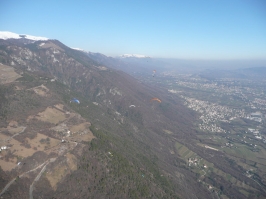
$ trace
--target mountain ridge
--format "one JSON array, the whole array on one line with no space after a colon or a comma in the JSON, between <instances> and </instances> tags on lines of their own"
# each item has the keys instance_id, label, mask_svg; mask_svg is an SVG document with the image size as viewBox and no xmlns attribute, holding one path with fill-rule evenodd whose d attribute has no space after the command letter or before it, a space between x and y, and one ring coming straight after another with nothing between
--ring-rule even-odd
<instances>
[{"instance_id":1,"label":"mountain ridge","mask_svg":"<svg viewBox=\"0 0 266 199\"><path fill-rule=\"evenodd\" d=\"M30 40L38 41L42 41L49 40L48 38L44 37L40 37L34 36L23 34L17 34L12 32L6 31L0 31L0 39L5 39L3 40L12 39L20 39L24 38Z\"/></svg>"},{"instance_id":2,"label":"mountain ridge","mask_svg":"<svg viewBox=\"0 0 266 199\"><path fill-rule=\"evenodd\" d=\"M176 120L182 120L184 128L188 125L186 119L179 118L180 113L172 111L166 99L154 89L137 81L123 72L109 68L91 59L82 52L74 50L55 40L28 42L24 38L16 40L1 40L0 60L3 65L13 68L16 73L21 75L21 78L8 84L1 85L4 98L9 101L3 105L6 111L1 116L5 121L2 126L9 136L12 129L12 121L20 128L26 124L26 131L15 136L16 142L23 143L30 149L36 148L37 152L17 160L17 164L22 161L22 166L15 167L10 171L0 171L8 174L9 176L1 175L6 183L19 176L20 181L10 187L1 187L3 191L1 195L11 194L11 199L21 186L21 194L25 196L30 192L26 187L34 187L30 193L35 197L40 190L47 197L52 195L58 198L66 198L66 193L93 197L104 198L114 190L113 197L152 198L172 197L177 197L183 194L177 186L178 182L166 176L173 175L173 165L161 160L170 155L168 149L156 148L160 144L168 146L167 137L158 127L175 131L175 125L166 125ZM33 172L28 179L23 173L35 168L40 168L40 180L34 184L35 176ZM83 186L79 185L85 195L78 191L78 187L73 187L77 182L76 177L83 179ZM165 100L165 104L161 105L156 102L149 102L155 96ZM93 188L93 181L97 182L95 186L100 188L101 178L105 181L102 192ZM59 178L52 177L58 169L67 171ZM48 150L43 150L41 146L55 146L53 154ZM97 137L89 141L83 141L84 135ZM68 130L72 133L75 128L81 128L81 132L75 133L68 136ZM77 98L81 104L70 103L72 98ZM50 120L47 114L51 117L62 118L58 120ZM204 195L208 194L204 191L200 191L200 187L194 187ZM119 183L110 183L112 178L117 179ZM68 161L63 157L68 157L70 161L64 166L63 162ZM95 174L84 178L86 172ZM72 187L72 193L67 192L68 186ZM115 175L108 174L108 170L114 171ZM42 175L45 170L52 174ZM185 178L194 178L189 173ZM40 147L33 142L38 140ZM117 170L122 166L126 170ZM11 144L9 151L15 146ZM87 166L88 161L94 163ZM90 131L86 128L91 124ZM125 192L120 194L121 188ZM4 89L10 89L9 93ZM85 191L89 187L91 191ZM96 176L101 176L100 180ZM102 166L101 161L105 162Z\"/></svg>"},{"instance_id":3,"label":"mountain ridge","mask_svg":"<svg viewBox=\"0 0 266 199\"><path fill-rule=\"evenodd\" d=\"M177 143L200 155L220 169L235 177L240 176L242 180L259 189L257 184L243 174L241 169L232 168L228 161L220 158L224 154L219 151L208 151L197 144L196 139L197 129L193 127L196 114L185 107L179 97L174 98L167 91L154 84L145 84L118 69L125 66L131 69L135 62L127 63L108 57L102 54L91 54L72 49L57 40L37 41L33 42L23 39L0 40L0 67L9 78L0 76L1 138L5 140L8 150L3 152L4 158L0 160L1 170L1 197L16 198L16 192L25 197L69 198L216 198L217 192L211 192L205 184L198 181L194 173L187 168L187 163L178 154ZM217 185L226 187L226 191L236 198L246 198L233 186L228 186L222 178ZM141 59L144 68L148 71L150 64ZM208 183L214 179L220 179L218 175L213 174L214 178L209 179ZM78 99L80 103L73 103L73 98ZM7 164L12 165L12 169L8 171ZM152 101L155 96L160 101Z\"/></svg>"}]
</instances>

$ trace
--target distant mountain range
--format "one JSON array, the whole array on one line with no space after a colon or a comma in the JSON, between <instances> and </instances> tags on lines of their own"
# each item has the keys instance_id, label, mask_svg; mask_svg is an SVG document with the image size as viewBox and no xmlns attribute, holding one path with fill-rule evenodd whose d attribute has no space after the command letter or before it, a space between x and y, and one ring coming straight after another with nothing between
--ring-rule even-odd
<instances>
[{"instance_id":1,"label":"distant mountain range","mask_svg":"<svg viewBox=\"0 0 266 199\"><path fill-rule=\"evenodd\" d=\"M121 70L130 74L133 75L141 74L150 75L154 69L159 72L157 73L168 71L179 73L199 74L203 77L212 78L228 77L235 78L255 78L259 77L264 78L265 74L266 60L231 60L233 61L225 60L187 60L177 59L157 58L153 58L149 56L136 54L125 54L115 57L110 57L100 53L95 53L91 52L78 48L71 48L85 53L93 60L103 65L106 65L114 69ZM33 36L25 34L18 34L6 31L0 31L0 39L6 40L9 39L24 39L24 41L29 43L37 41L45 41L50 40L45 37L41 37Z\"/></svg>"},{"instance_id":2,"label":"distant mountain range","mask_svg":"<svg viewBox=\"0 0 266 199\"><path fill-rule=\"evenodd\" d=\"M145 75L151 75L153 70L156 70L158 75L163 72L169 72L173 74L187 74L200 75L201 77L212 78L259 78L257 77L264 78L265 76L266 60L231 60L233 61L225 60L187 60L179 59L157 58L153 58L148 56L135 54L124 54L116 57L112 57L99 53L95 53L87 51L77 48L72 48L80 51L85 53L92 59L103 65L106 65L114 69L121 70L131 75L136 76L140 74Z\"/></svg>"}]
</instances>

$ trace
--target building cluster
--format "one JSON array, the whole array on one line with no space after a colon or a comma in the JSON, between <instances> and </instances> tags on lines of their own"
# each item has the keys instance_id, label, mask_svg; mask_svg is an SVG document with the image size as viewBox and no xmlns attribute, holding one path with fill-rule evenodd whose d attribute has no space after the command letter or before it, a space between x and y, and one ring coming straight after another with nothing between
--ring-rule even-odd
<instances>
[{"instance_id":1,"label":"building cluster","mask_svg":"<svg viewBox=\"0 0 266 199\"><path fill-rule=\"evenodd\" d=\"M266 110L266 100L258 98L256 98L253 100L253 104L260 108L260 109L265 110Z\"/></svg>"},{"instance_id":2,"label":"building cluster","mask_svg":"<svg viewBox=\"0 0 266 199\"><path fill-rule=\"evenodd\" d=\"M215 81L208 81L204 79L200 78L192 78L189 76L183 76L177 80L175 80L175 81L178 86L195 89L213 91L213 93L217 93L218 95L221 93L228 96L236 97L240 99L250 107L254 109L257 109L266 110L266 104L265 93L261 92L261 90L255 87L250 87L247 85L252 85L253 81L247 80L245 80L246 86L245 86L240 82L235 80L235 79L226 78L219 80Z\"/></svg>"},{"instance_id":3,"label":"building cluster","mask_svg":"<svg viewBox=\"0 0 266 199\"><path fill-rule=\"evenodd\" d=\"M245 174L247 177L251 178L253 175L253 169L249 169L251 170L247 170Z\"/></svg>"},{"instance_id":4,"label":"building cluster","mask_svg":"<svg viewBox=\"0 0 266 199\"><path fill-rule=\"evenodd\" d=\"M199 79L195 80L194 78L189 78L191 79L181 80L177 80L176 83L178 85L184 87L196 89L205 90L212 90L213 92L222 93L228 95L237 95L244 100L245 99L247 99L247 95L244 93L254 94L254 91L251 89L247 87L232 85L235 83L233 82L229 82L233 80L228 80L228 82L224 83L210 82L203 79Z\"/></svg>"},{"instance_id":5,"label":"building cluster","mask_svg":"<svg viewBox=\"0 0 266 199\"><path fill-rule=\"evenodd\" d=\"M176 81L176 84L180 86L184 86L188 88L198 89L196 88L205 89L217 89L217 84L215 83L202 83L202 81L201 79L201 83L197 82L198 81L194 82L190 82L190 80L188 81Z\"/></svg>"},{"instance_id":6,"label":"building cluster","mask_svg":"<svg viewBox=\"0 0 266 199\"><path fill-rule=\"evenodd\" d=\"M226 145L225 146L229 147L233 147L233 144L232 144L228 142L224 144Z\"/></svg>"},{"instance_id":7,"label":"building cluster","mask_svg":"<svg viewBox=\"0 0 266 199\"><path fill-rule=\"evenodd\" d=\"M265 140L264 136L261 135L258 129L256 129L248 128L248 129L252 134L253 132L253 134L256 139L263 140L261 139Z\"/></svg>"},{"instance_id":8,"label":"building cluster","mask_svg":"<svg viewBox=\"0 0 266 199\"><path fill-rule=\"evenodd\" d=\"M198 166L199 164L200 159L198 158L189 158L188 161L188 165L191 166Z\"/></svg>"},{"instance_id":9,"label":"building cluster","mask_svg":"<svg viewBox=\"0 0 266 199\"><path fill-rule=\"evenodd\" d=\"M223 122L227 122L229 123L232 119L241 117L245 117L245 113L244 110L236 109L232 109L228 107L219 105L215 103L211 103L206 101L198 100L194 98L191 98L182 96L185 100L185 105L189 108L201 114L200 118L199 118L202 122L202 123L198 125L201 130L205 130L213 132L226 132L221 127L217 126L217 124L216 123L221 121Z\"/></svg>"},{"instance_id":10,"label":"building cluster","mask_svg":"<svg viewBox=\"0 0 266 199\"><path fill-rule=\"evenodd\" d=\"M258 122L262 122L263 115L261 114L263 113L257 112L253 113L251 113L248 117L247 115L247 119L248 119Z\"/></svg>"}]
</instances>

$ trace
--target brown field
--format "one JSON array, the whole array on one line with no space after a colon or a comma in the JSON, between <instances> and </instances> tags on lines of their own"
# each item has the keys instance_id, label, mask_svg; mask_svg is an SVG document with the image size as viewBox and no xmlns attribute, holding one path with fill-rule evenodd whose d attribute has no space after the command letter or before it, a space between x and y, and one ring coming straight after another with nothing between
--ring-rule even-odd
<instances>
[{"instance_id":1,"label":"brown field","mask_svg":"<svg viewBox=\"0 0 266 199\"><path fill-rule=\"evenodd\" d=\"M42 151L46 149L47 148L51 148L58 145L62 141L49 137L47 138L49 138L49 142L41 142L42 138L44 140L46 140L47 136L39 133L37 133L37 136L35 138L31 139L27 138L28 143L31 145L31 149L32 148L36 147L37 149L37 151Z\"/></svg>"},{"instance_id":2,"label":"brown field","mask_svg":"<svg viewBox=\"0 0 266 199\"><path fill-rule=\"evenodd\" d=\"M5 171L8 171L12 169L16 166L17 162L17 157L25 158L31 156L36 152L39 151L43 151L47 148L51 148L56 146L61 143L60 142L59 140L49 137L49 141L46 140L47 136L43 135L44 134L37 133L36 137L32 139L27 138L23 141L26 141L24 142L30 145L30 148L26 148L22 143L14 139L7 141L1 143L1 142L2 141L7 139L11 137L2 134L0 133L0 146L11 145L13 145L11 147L6 150L1 151L2 160L1 158L0 160L0 164L1 168ZM6 155L8 151L12 151L10 152L16 157L12 159L10 158L8 162L4 161L3 159ZM42 140L43 138L43 142L39 142Z\"/></svg>"},{"instance_id":3,"label":"brown field","mask_svg":"<svg viewBox=\"0 0 266 199\"><path fill-rule=\"evenodd\" d=\"M87 141L85 142L91 141L94 137L95 139L95 137L89 129L89 128L91 124L88 122L84 122L86 123L82 123L77 125L72 126L70 129L72 136L68 138L68 140L73 141L81 142L82 141Z\"/></svg>"},{"instance_id":4,"label":"brown field","mask_svg":"<svg viewBox=\"0 0 266 199\"><path fill-rule=\"evenodd\" d=\"M54 168L49 172L46 175L46 176L50 183L53 189L56 190L56 186L58 182L60 182L62 178L63 178L72 171L77 170L77 160L75 156L73 154L67 153L66 156L66 160L60 163ZM65 162L66 161L66 164Z\"/></svg>"},{"instance_id":5,"label":"brown field","mask_svg":"<svg viewBox=\"0 0 266 199\"><path fill-rule=\"evenodd\" d=\"M32 148L27 148L23 146L22 145L19 141L12 139L11 141L10 139L10 144L13 146L8 149L12 151L11 152L15 155L22 157L27 157L32 155L37 151Z\"/></svg>"},{"instance_id":6,"label":"brown field","mask_svg":"<svg viewBox=\"0 0 266 199\"><path fill-rule=\"evenodd\" d=\"M73 154L67 153L66 157L67 159L67 163L70 169L70 170L75 171L73 170L77 170L77 159Z\"/></svg>"},{"instance_id":7,"label":"brown field","mask_svg":"<svg viewBox=\"0 0 266 199\"><path fill-rule=\"evenodd\" d=\"M1 64L0 65L0 84L4 84L12 82L16 80L17 78L21 77L20 75L16 73L12 67Z\"/></svg>"},{"instance_id":8,"label":"brown field","mask_svg":"<svg viewBox=\"0 0 266 199\"><path fill-rule=\"evenodd\" d=\"M46 172L46 176L51 185L54 190L56 190L56 186L58 182L60 182L61 179L69 173L69 171L66 165L61 163L62 164L59 164L52 170L47 173Z\"/></svg>"},{"instance_id":9,"label":"brown field","mask_svg":"<svg viewBox=\"0 0 266 199\"><path fill-rule=\"evenodd\" d=\"M75 133L84 131L85 130L90 129L88 128L92 125L88 122L84 122L86 123L80 123L82 124L75 125L70 128L71 133Z\"/></svg>"},{"instance_id":10,"label":"brown field","mask_svg":"<svg viewBox=\"0 0 266 199\"><path fill-rule=\"evenodd\" d=\"M45 111L40 113L38 113L37 117L36 115L36 119L46 122L53 123L53 124L57 124L57 123L65 120L66 118L65 114L62 112L56 109L51 107L47 107Z\"/></svg>"},{"instance_id":11,"label":"brown field","mask_svg":"<svg viewBox=\"0 0 266 199\"><path fill-rule=\"evenodd\" d=\"M10 137L1 133L0 134L0 147L6 144L7 143L6 139L7 141L9 137L10 139Z\"/></svg>"},{"instance_id":12,"label":"brown field","mask_svg":"<svg viewBox=\"0 0 266 199\"><path fill-rule=\"evenodd\" d=\"M86 133L85 133L81 135L77 134L73 136L66 138L67 141L77 142L81 142L83 141L88 142L95 138L95 136L90 132Z\"/></svg>"},{"instance_id":13,"label":"brown field","mask_svg":"<svg viewBox=\"0 0 266 199\"><path fill-rule=\"evenodd\" d=\"M0 159L0 164L1 168L5 171L10 171L14 168L15 168L17 164L16 165L16 161L12 160L14 161L5 162L7 161Z\"/></svg>"},{"instance_id":14,"label":"brown field","mask_svg":"<svg viewBox=\"0 0 266 199\"><path fill-rule=\"evenodd\" d=\"M46 147L47 148L51 148L58 145L60 142L59 140L49 137L49 142L45 142L41 143L40 141L41 139L46 140L47 136L43 135L44 134L37 133L37 135L36 137L32 139L26 138L27 145L28 144L29 144L31 148L27 148L24 146L22 146L22 143L14 139L9 140L9 144L13 145L7 150L11 150L12 153L17 156L23 157L27 157L32 155L37 151L44 151ZM8 138L10 137L0 134L1 137L4 138ZM36 147L36 150L33 148Z\"/></svg>"}]
</instances>

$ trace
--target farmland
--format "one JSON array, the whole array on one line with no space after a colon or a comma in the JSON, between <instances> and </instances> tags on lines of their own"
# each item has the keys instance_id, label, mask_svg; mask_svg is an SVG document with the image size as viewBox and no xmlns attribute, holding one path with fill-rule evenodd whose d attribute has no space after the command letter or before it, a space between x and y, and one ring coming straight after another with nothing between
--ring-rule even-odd
<instances>
[{"instance_id":1,"label":"farmland","mask_svg":"<svg viewBox=\"0 0 266 199\"><path fill-rule=\"evenodd\" d=\"M194 112L197 118L194 123L194 127L197 131L196 138L190 141L194 144L186 144L175 139L176 152L182 160L186 162L187 168L195 173L200 181L210 187L222 197L226 198L224 189L214 189L212 178L216 178L221 177L221 181L228 182L235 186L247 197L251 196L257 190L242 181L233 172L229 172L229 168L238 170L239 174L244 175L249 178L251 183L257 184L259 189L266 191L266 117L266 98L265 89L262 82L257 80L225 78L208 80L199 76L177 74L173 73L166 73L155 79L145 81L155 81L162 89L166 89L171 97L181 100L186 107ZM223 161L217 157L222 157L226 159L227 163ZM225 164L231 165L227 168L222 165ZM210 160L215 158L216 164Z\"/></svg>"}]
</instances>

